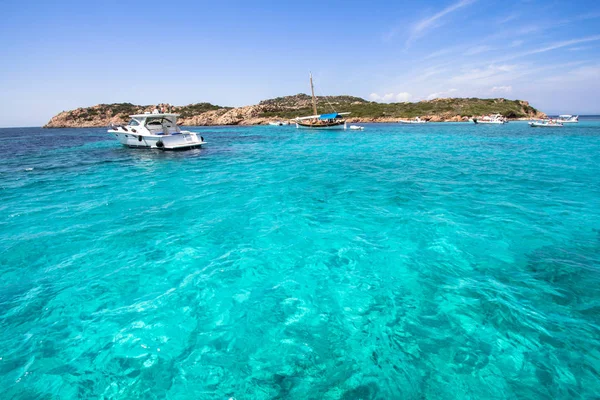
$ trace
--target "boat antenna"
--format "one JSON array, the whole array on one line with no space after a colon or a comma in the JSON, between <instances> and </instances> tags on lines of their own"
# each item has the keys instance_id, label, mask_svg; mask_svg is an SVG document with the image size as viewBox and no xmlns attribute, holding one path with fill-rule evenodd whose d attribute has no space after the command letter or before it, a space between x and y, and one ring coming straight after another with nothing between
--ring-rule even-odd
<instances>
[{"instance_id":1,"label":"boat antenna","mask_svg":"<svg viewBox=\"0 0 600 400\"><path fill-rule=\"evenodd\" d=\"M315 98L313 82L312 76L312 72L310 72L310 82L312 98L312 102L314 115L317 115L316 98Z\"/></svg>"}]
</instances>

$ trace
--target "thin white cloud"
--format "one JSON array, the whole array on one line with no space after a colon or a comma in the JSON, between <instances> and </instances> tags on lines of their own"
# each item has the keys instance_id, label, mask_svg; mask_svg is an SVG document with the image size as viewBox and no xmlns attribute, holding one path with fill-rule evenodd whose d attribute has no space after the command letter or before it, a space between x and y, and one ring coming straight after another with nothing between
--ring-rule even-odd
<instances>
[{"instance_id":1,"label":"thin white cloud","mask_svg":"<svg viewBox=\"0 0 600 400\"><path fill-rule=\"evenodd\" d=\"M600 12L594 12L592 13L588 12L577 16L566 19L555 21L555 23L562 24L569 24L575 22L588 20L593 19L600 18Z\"/></svg>"},{"instance_id":2,"label":"thin white cloud","mask_svg":"<svg viewBox=\"0 0 600 400\"><path fill-rule=\"evenodd\" d=\"M478 95L488 95L491 93L509 93L516 84L520 89L524 84L529 85L535 82L540 82L549 71L565 70L564 74L568 74L567 68L572 69L587 63L582 61L559 64L546 64L540 67L530 64L519 64L489 65L485 67L477 68L465 69L459 74L450 78L446 84L460 88L461 92L468 89L472 92L475 88L479 91Z\"/></svg>"},{"instance_id":3,"label":"thin white cloud","mask_svg":"<svg viewBox=\"0 0 600 400\"><path fill-rule=\"evenodd\" d=\"M600 35L596 35L594 36L590 36L582 38L558 42L542 48L533 50L524 54L526 55L537 54L569 46L576 44L585 43L600 40Z\"/></svg>"},{"instance_id":4,"label":"thin white cloud","mask_svg":"<svg viewBox=\"0 0 600 400\"><path fill-rule=\"evenodd\" d=\"M446 91L439 92L433 93L428 96L427 95L427 100L432 100L438 98L446 98L450 97L455 96L458 94L458 89L453 88Z\"/></svg>"},{"instance_id":5,"label":"thin white cloud","mask_svg":"<svg viewBox=\"0 0 600 400\"><path fill-rule=\"evenodd\" d=\"M600 81L600 65L594 65L590 66L583 66L572 70L567 73L557 75L545 79L545 81L554 83L577 82L595 83Z\"/></svg>"},{"instance_id":6,"label":"thin white cloud","mask_svg":"<svg viewBox=\"0 0 600 400\"><path fill-rule=\"evenodd\" d=\"M383 42L388 42L392 40L400 31L400 28L398 27L394 27L385 32L381 35L381 38Z\"/></svg>"},{"instance_id":7,"label":"thin white cloud","mask_svg":"<svg viewBox=\"0 0 600 400\"><path fill-rule=\"evenodd\" d=\"M498 21L499 24L503 24L518 18L520 15L521 14L513 13L515 14L508 15L508 16L503 18Z\"/></svg>"},{"instance_id":8,"label":"thin white cloud","mask_svg":"<svg viewBox=\"0 0 600 400\"><path fill-rule=\"evenodd\" d=\"M509 86L494 86L491 90L492 93L502 93L506 94L512 92L512 86L508 85Z\"/></svg>"},{"instance_id":9,"label":"thin white cloud","mask_svg":"<svg viewBox=\"0 0 600 400\"><path fill-rule=\"evenodd\" d=\"M594 35L590 36L581 38L557 42L542 47L519 53L513 54L513 55L496 60L494 60L495 63L507 61L542 53L578 44L592 42L596 41L600 41L600 35Z\"/></svg>"},{"instance_id":10,"label":"thin white cloud","mask_svg":"<svg viewBox=\"0 0 600 400\"><path fill-rule=\"evenodd\" d=\"M530 35L534 33L540 33L545 31L554 30L564 26L583 21L600 18L600 12L587 12L576 16L564 19L552 19L544 21L543 17L535 20L535 22L530 21L525 25L524 25L519 28L514 28L509 31L512 35L522 36L525 35Z\"/></svg>"},{"instance_id":11,"label":"thin white cloud","mask_svg":"<svg viewBox=\"0 0 600 400\"><path fill-rule=\"evenodd\" d=\"M571 51L580 51L587 50L593 48L593 46L581 46L577 47L569 48L566 50Z\"/></svg>"},{"instance_id":12,"label":"thin white cloud","mask_svg":"<svg viewBox=\"0 0 600 400\"><path fill-rule=\"evenodd\" d=\"M382 97L378 94L376 93L372 93L369 95L369 99L372 101L380 101Z\"/></svg>"},{"instance_id":13,"label":"thin white cloud","mask_svg":"<svg viewBox=\"0 0 600 400\"><path fill-rule=\"evenodd\" d=\"M475 55L487 52L493 49L491 46L485 45L482 45L478 46L472 47L463 54L468 56L471 55Z\"/></svg>"},{"instance_id":14,"label":"thin white cloud","mask_svg":"<svg viewBox=\"0 0 600 400\"><path fill-rule=\"evenodd\" d=\"M488 51L499 47L493 47L488 45L487 43L492 43L496 46L500 43L506 42L516 36L522 36L521 33L515 32L514 28L509 30L502 30L490 35L488 35L470 43L465 43L458 45L443 48L435 51L425 56L424 60L446 56L452 54L462 53L466 51L466 55L476 54L484 51ZM520 46L526 42L521 39L515 39L507 46L512 48ZM526 28L530 30L532 28Z\"/></svg>"},{"instance_id":15,"label":"thin white cloud","mask_svg":"<svg viewBox=\"0 0 600 400\"><path fill-rule=\"evenodd\" d=\"M449 70L446 68L447 64L443 64L441 65L428 67L422 70L420 74L413 79L413 81L417 82L421 82L429 80L429 78L433 77L433 76L441 74Z\"/></svg>"},{"instance_id":16,"label":"thin white cloud","mask_svg":"<svg viewBox=\"0 0 600 400\"><path fill-rule=\"evenodd\" d=\"M583 65L587 63L587 61L576 61L574 62L570 62L558 64L548 64L541 67L521 67L510 76L511 79L514 80L530 75L535 75L538 80L541 74L548 71L557 70L576 67Z\"/></svg>"},{"instance_id":17,"label":"thin white cloud","mask_svg":"<svg viewBox=\"0 0 600 400\"><path fill-rule=\"evenodd\" d=\"M480 81L484 80L487 81L491 79L495 79L502 75L509 74L516 71L518 67L517 65L511 65L507 64L501 65L496 65L492 64L484 68L477 68L468 70L462 73L451 78L450 81L457 82L470 83L474 81Z\"/></svg>"},{"instance_id":18,"label":"thin white cloud","mask_svg":"<svg viewBox=\"0 0 600 400\"><path fill-rule=\"evenodd\" d=\"M401 102L409 102L412 98L413 97L410 93L406 92L401 92L396 95L396 101Z\"/></svg>"},{"instance_id":19,"label":"thin white cloud","mask_svg":"<svg viewBox=\"0 0 600 400\"><path fill-rule=\"evenodd\" d=\"M419 21L413 26L411 30L410 35L406 42L406 46L407 48L417 39L425 34L429 30L435 27L440 25L443 17L457 10L467 6L473 3L478 0L459 0L459 1L447 7L446 8L430 17L423 19Z\"/></svg>"},{"instance_id":20,"label":"thin white cloud","mask_svg":"<svg viewBox=\"0 0 600 400\"><path fill-rule=\"evenodd\" d=\"M521 46L524 42L524 40L513 40L510 45L509 47L513 47L512 48Z\"/></svg>"},{"instance_id":21,"label":"thin white cloud","mask_svg":"<svg viewBox=\"0 0 600 400\"><path fill-rule=\"evenodd\" d=\"M448 48L439 50L431 53L425 57L425 59L429 59L434 58L452 53L456 48L455 47L453 48Z\"/></svg>"},{"instance_id":22,"label":"thin white cloud","mask_svg":"<svg viewBox=\"0 0 600 400\"><path fill-rule=\"evenodd\" d=\"M369 96L370 100L378 102L390 103L391 102L409 102L413 97L411 93L405 92L401 92L396 94L394 93L387 93L383 95L380 95L376 93L371 93Z\"/></svg>"},{"instance_id":23,"label":"thin white cloud","mask_svg":"<svg viewBox=\"0 0 600 400\"><path fill-rule=\"evenodd\" d=\"M515 34L520 35L518 36L526 35L545 30L548 28L546 27L540 26L532 24L530 24L520 28L515 31Z\"/></svg>"}]
</instances>

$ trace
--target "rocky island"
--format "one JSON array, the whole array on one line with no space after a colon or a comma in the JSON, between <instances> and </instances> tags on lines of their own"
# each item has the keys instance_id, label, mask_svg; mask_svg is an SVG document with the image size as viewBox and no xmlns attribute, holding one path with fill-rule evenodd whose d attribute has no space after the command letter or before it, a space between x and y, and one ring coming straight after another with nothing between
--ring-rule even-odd
<instances>
[{"instance_id":1,"label":"rocky island","mask_svg":"<svg viewBox=\"0 0 600 400\"><path fill-rule=\"evenodd\" d=\"M418 117L433 122L441 122L450 121L455 122L466 121L471 117L498 113L510 119L528 118L545 119L545 114L532 107L527 101L498 98L490 99L468 98L447 98L416 102L394 103L379 103L352 96L317 96L320 112L345 111L351 112L347 120L352 123L361 122L396 122L400 119ZM275 120L286 120L300 116L312 114L311 97L305 94L263 100L259 104L235 108L215 105L208 103L199 103L182 106L172 106L160 103L157 108L164 108L180 115L179 124L189 126L235 125L260 125ZM158 105L141 106L128 103L104 104L62 112L52 118L44 127L48 128L81 127L103 127L112 124L125 124L129 119L129 115L150 112Z\"/></svg>"}]
</instances>

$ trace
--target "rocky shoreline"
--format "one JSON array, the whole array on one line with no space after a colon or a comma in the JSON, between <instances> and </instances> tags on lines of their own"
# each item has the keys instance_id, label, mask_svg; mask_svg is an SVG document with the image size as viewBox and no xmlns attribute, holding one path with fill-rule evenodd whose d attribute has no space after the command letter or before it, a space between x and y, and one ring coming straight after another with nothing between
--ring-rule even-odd
<instances>
[{"instance_id":1,"label":"rocky shoreline","mask_svg":"<svg viewBox=\"0 0 600 400\"><path fill-rule=\"evenodd\" d=\"M112 124L126 124L130 115L151 112L156 108L180 114L178 124L188 126L199 126L264 125L276 120L288 120L298 116L311 115L310 96L300 94L294 96L290 96L262 101L256 105L235 108L218 106L207 103L201 103L184 106L173 106L166 104L140 106L127 103L113 104L104 104L62 112L53 117L43 128L72 128L105 127ZM346 119L350 123L390 123L417 116L431 122L467 122L470 117L499 112L497 108L503 108L503 115L513 120L519 119L546 118L545 114L531 107L527 101L499 99L438 99L416 103L401 103L389 104L370 102L360 98L348 96L330 96L326 98L320 98L320 104L327 103L341 111L349 111L353 113ZM480 111L476 115L473 110Z\"/></svg>"}]
</instances>

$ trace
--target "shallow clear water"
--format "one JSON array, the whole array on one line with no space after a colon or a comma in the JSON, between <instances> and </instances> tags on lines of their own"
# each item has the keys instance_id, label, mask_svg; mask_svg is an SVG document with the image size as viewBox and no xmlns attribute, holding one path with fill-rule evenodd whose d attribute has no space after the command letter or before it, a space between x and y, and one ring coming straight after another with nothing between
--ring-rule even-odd
<instances>
[{"instance_id":1,"label":"shallow clear water","mask_svg":"<svg viewBox=\"0 0 600 400\"><path fill-rule=\"evenodd\" d=\"M463 124L429 124L425 126L367 125L365 132L299 132L291 127L197 128L209 143L204 149L173 153L125 149L99 129L45 130L34 128L0 130L0 384L4 398L164 398L222 399L319 398L327 399L589 398L600 393L600 121L586 121L560 129L531 129L524 122L492 127Z\"/></svg>"}]
</instances>

